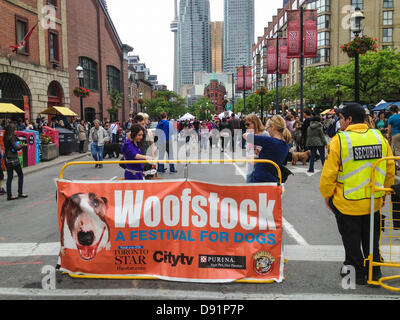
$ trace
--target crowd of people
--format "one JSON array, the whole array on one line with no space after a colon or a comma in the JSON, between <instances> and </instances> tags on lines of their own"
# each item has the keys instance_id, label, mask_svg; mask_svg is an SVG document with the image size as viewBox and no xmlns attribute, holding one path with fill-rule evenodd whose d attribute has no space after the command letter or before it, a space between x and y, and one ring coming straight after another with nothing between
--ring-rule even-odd
<instances>
[{"instance_id":1,"label":"crowd of people","mask_svg":"<svg viewBox=\"0 0 400 320\"><path fill-rule=\"evenodd\" d=\"M313 173L315 161L319 158L323 167L325 160L326 148L329 137L328 130L333 126L335 134L340 128L337 114L329 114L322 116L305 109L303 122L300 119L300 115L293 111L288 111L283 115L270 115L263 119L255 114L240 116L233 114L225 117L206 120L197 119L171 122L165 112L161 113L157 128L164 132L164 140L160 139L156 145L153 137L147 138L152 132L149 128L150 120L147 114L141 113L121 124L117 121L103 121L95 120L92 124L86 121L73 118L54 117L49 121L44 117L37 116L36 121L18 121L15 125L17 130L23 130L28 129L41 131L43 126L60 127L74 131L77 135L79 143L79 152L83 153L85 141L89 143L92 156L95 161L102 161L104 156L104 146L109 143L114 144L119 144L126 160L147 160L156 158L156 148L158 152L158 159L164 159L166 154L169 159L173 159L173 150L169 150L169 136L175 131L185 138L186 143L193 141L198 142L200 152L206 152L209 148L218 147L221 152L230 151L235 152L235 147L240 147L245 150L246 158L253 159L257 158L274 161L282 168L295 153L309 152L309 163L308 172ZM366 122L369 127L378 129L389 141L393 148L394 154L400 154L400 118L397 106L393 105L390 109L390 115L383 112L371 116L367 109ZM249 163L247 170L247 182L277 182L276 170L270 165L257 163L254 167ZM144 166L137 167L128 165L126 170L131 170L124 175L130 179L143 177ZM167 170L163 164L158 164L157 171L161 174ZM171 173L177 172L174 164L170 163L169 168ZM3 121L0 125L0 129L4 128L10 123ZM151 157L147 157L148 148L152 148ZM0 194L5 193L4 189L0 189ZM103 168L100 163L95 168ZM139 126L144 130L138 130Z\"/></svg>"},{"instance_id":2,"label":"crowd of people","mask_svg":"<svg viewBox=\"0 0 400 320\"><path fill-rule=\"evenodd\" d=\"M83 152L83 143L88 140L93 158L96 162L103 161L104 146L109 143L121 145L122 159L131 162L119 165L124 169L124 180L138 180L151 179L154 172L163 173L168 170L163 163L154 164L154 160L174 159L174 150L170 146L169 140L173 134L180 134L186 143L198 144L201 153L213 148L219 148L222 153L240 151L249 159L269 160L283 169L291 157L298 153L308 152L309 156L308 172L313 173L315 162L319 156L323 167L320 182L320 192L328 209L334 213L345 250L344 267L351 266L355 268L357 284L365 284L367 274L364 260L369 247L370 195L365 196L364 186L370 181L370 168L379 158L400 155L400 117L399 108L395 105L390 106L389 112L373 113L358 104L352 103L330 114L321 115L305 109L303 121L296 112L287 112L283 115L268 115L264 120L255 114L240 116L234 114L224 117L201 121L197 119L181 121L171 121L165 112L160 113L156 136L150 128L150 120L147 114L141 113L124 123L94 120L93 126L86 122L73 119L68 122L58 118L51 122L51 126L61 126L76 131L80 143L80 152ZM38 117L36 123L1 123L6 132L4 138L5 152L0 155L6 159L7 175L6 191L3 186L4 174L0 169L0 194L7 194L8 201L28 197L23 192L23 175L17 153L22 147L17 138L15 132L27 128L39 129L46 124L46 119ZM246 183L279 182L277 168L270 163L258 162L254 165L248 162ZM379 165L379 173L376 178L379 185L390 188L394 182L396 163L391 160ZM374 262L380 259L379 246L379 211L382 206L385 193L377 191L375 195L375 222L373 252ZM11 186L14 170L18 176L18 197L12 194ZM373 267L373 279L380 279L381 272L379 267ZM177 173L175 165L169 161L169 173ZM341 270L342 277L346 275L346 268ZM395 226L394 230L400 233L400 226ZM103 168L99 162L95 168ZM326 149L330 155L326 159Z\"/></svg>"}]
</instances>

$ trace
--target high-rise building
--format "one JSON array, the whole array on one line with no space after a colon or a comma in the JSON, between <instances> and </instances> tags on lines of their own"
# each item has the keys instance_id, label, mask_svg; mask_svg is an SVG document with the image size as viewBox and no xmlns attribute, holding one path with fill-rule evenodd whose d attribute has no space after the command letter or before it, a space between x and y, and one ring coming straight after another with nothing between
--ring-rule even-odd
<instances>
[{"instance_id":1,"label":"high-rise building","mask_svg":"<svg viewBox=\"0 0 400 320\"><path fill-rule=\"evenodd\" d=\"M178 65L178 26L179 22L178 11L178 7L177 0L174 0L174 14L175 12L174 19L170 25L171 29L171 30L174 34L174 65L173 86L173 90L174 92L178 92L178 72L179 74Z\"/></svg>"},{"instance_id":2,"label":"high-rise building","mask_svg":"<svg viewBox=\"0 0 400 320\"><path fill-rule=\"evenodd\" d=\"M184 94L184 88L193 85L193 73L197 71L211 71L211 44L210 5L209 0L180 0L178 32L178 64L179 68L178 79L179 93Z\"/></svg>"},{"instance_id":3,"label":"high-rise building","mask_svg":"<svg viewBox=\"0 0 400 320\"><path fill-rule=\"evenodd\" d=\"M223 21L218 21L214 22L211 22L211 42L212 62L212 72L221 73L223 72Z\"/></svg>"},{"instance_id":4,"label":"high-rise building","mask_svg":"<svg viewBox=\"0 0 400 320\"><path fill-rule=\"evenodd\" d=\"M250 66L252 62L252 47L254 40L254 0L224 0L224 45L223 49L224 55L224 72L236 72L236 67L244 65Z\"/></svg>"}]
</instances>

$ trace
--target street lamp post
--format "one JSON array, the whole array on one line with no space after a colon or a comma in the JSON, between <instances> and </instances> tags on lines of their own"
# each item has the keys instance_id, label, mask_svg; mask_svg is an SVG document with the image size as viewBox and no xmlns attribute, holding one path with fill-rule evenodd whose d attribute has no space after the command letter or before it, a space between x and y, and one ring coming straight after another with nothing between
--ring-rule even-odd
<instances>
[{"instance_id":1,"label":"street lamp post","mask_svg":"<svg viewBox=\"0 0 400 320\"><path fill-rule=\"evenodd\" d=\"M341 104L341 102L340 98L342 94L341 90L340 92L341 85L339 84L337 84L336 87L337 91L336 89L337 105L338 109L339 108Z\"/></svg>"},{"instance_id":2,"label":"street lamp post","mask_svg":"<svg viewBox=\"0 0 400 320\"><path fill-rule=\"evenodd\" d=\"M82 87L83 87L84 74L84 70L82 66L78 65L76 69L77 74L79 81L79 86ZM83 112L83 98L81 94L80 97L80 110L81 120L84 119Z\"/></svg>"},{"instance_id":3,"label":"street lamp post","mask_svg":"<svg viewBox=\"0 0 400 320\"><path fill-rule=\"evenodd\" d=\"M300 37L301 41L300 48L300 89L300 118L301 122L303 120L304 112L304 5L308 5L318 0L305 0L301 6L300 7Z\"/></svg>"},{"instance_id":4,"label":"street lamp post","mask_svg":"<svg viewBox=\"0 0 400 320\"><path fill-rule=\"evenodd\" d=\"M283 34L281 30L278 30L276 34L276 65L277 63L276 72L276 102L275 100L276 106L276 114L280 113L279 112L279 38L282 38L282 34Z\"/></svg>"},{"instance_id":5,"label":"street lamp post","mask_svg":"<svg viewBox=\"0 0 400 320\"><path fill-rule=\"evenodd\" d=\"M350 20L351 26L351 30L354 34L357 39L362 31L363 31L364 27L364 23L365 17L359 7L358 9L358 6L352 14ZM357 51L355 54L355 101L356 103L360 103L360 82L359 75L360 77L359 70L359 54Z\"/></svg>"},{"instance_id":6,"label":"street lamp post","mask_svg":"<svg viewBox=\"0 0 400 320\"><path fill-rule=\"evenodd\" d=\"M262 77L260 80L261 88L259 89L261 89L260 93L261 99L261 121L263 124L264 118L264 107L263 103L264 89L265 79Z\"/></svg>"},{"instance_id":7,"label":"street lamp post","mask_svg":"<svg viewBox=\"0 0 400 320\"><path fill-rule=\"evenodd\" d=\"M142 101L143 97L143 93L141 92L139 92L139 100L140 108L140 112L143 112L143 108L142 103L143 105L143 99Z\"/></svg>"},{"instance_id":8,"label":"street lamp post","mask_svg":"<svg viewBox=\"0 0 400 320\"><path fill-rule=\"evenodd\" d=\"M285 113L286 107L286 103L287 101L288 100L284 99L282 101L282 115L286 114Z\"/></svg>"}]
</instances>

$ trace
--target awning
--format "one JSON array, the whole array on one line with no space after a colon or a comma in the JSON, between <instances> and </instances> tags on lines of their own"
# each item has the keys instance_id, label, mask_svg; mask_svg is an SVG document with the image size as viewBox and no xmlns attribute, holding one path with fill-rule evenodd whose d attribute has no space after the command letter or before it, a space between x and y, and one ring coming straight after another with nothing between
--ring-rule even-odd
<instances>
[{"instance_id":1,"label":"awning","mask_svg":"<svg viewBox=\"0 0 400 320\"><path fill-rule=\"evenodd\" d=\"M15 104L5 103L0 103L0 113L11 114L24 114L25 112L19 108L14 105Z\"/></svg>"},{"instance_id":2,"label":"awning","mask_svg":"<svg viewBox=\"0 0 400 320\"><path fill-rule=\"evenodd\" d=\"M325 111L321 112L321 115L324 115L330 112L332 110L330 109L326 109Z\"/></svg>"},{"instance_id":3,"label":"awning","mask_svg":"<svg viewBox=\"0 0 400 320\"><path fill-rule=\"evenodd\" d=\"M385 102L387 103L382 103L377 106L371 110L374 111L382 111L387 110L389 109L391 105L396 105L400 107L400 102Z\"/></svg>"},{"instance_id":4,"label":"awning","mask_svg":"<svg viewBox=\"0 0 400 320\"><path fill-rule=\"evenodd\" d=\"M42 112L39 113L42 114L51 115L55 115L70 116L76 117L79 116L70 109L66 107L54 106L52 107L51 107Z\"/></svg>"},{"instance_id":5,"label":"awning","mask_svg":"<svg viewBox=\"0 0 400 320\"><path fill-rule=\"evenodd\" d=\"M193 120L195 117L189 113L186 113L185 115L178 119L181 121L186 120Z\"/></svg>"}]
</instances>

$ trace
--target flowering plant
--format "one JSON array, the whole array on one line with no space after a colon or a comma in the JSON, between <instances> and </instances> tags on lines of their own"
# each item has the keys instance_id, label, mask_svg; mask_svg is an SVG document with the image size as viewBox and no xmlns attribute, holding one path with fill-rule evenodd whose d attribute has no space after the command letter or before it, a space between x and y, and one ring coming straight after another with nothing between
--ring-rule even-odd
<instances>
[{"instance_id":1,"label":"flowering plant","mask_svg":"<svg viewBox=\"0 0 400 320\"><path fill-rule=\"evenodd\" d=\"M50 144L51 142L51 137L47 136L49 135L40 134L40 139L42 144Z\"/></svg>"},{"instance_id":2,"label":"flowering plant","mask_svg":"<svg viewBox=\"0 0 400 320\"><path fill-rule=\"evenodd\" d=\"M256 92L257 95L264 95L268 93L268 90L266 88L262 87L256 90Z\"/></svg>"},{"instance_id":3,"label":"flowering plant","mask_svg":"<svg viewBox=\"0 0 400 320\"><path fill-rule=\"evenodd\" d=\"M77 87L73 89L73 94L77 97L82 97L84 98L90 96L91 91L88 89L81 87Z\"/></svg>"},{"instance_id":4,"label":"flowering plant","mask_svg":"<svg viewBox=\"0 0 400 320\"><path fill-rule=\"evenodd\" d=\"M363 36L361 37L357 37L353 40L345 44L340 46L340 49L350 57L354 57L357 53L365 55L367 51L372 51L377 52L378 47L376 41L378 40L375 38L371 38L367 36Z\"/></svg>"}]
</instances>

